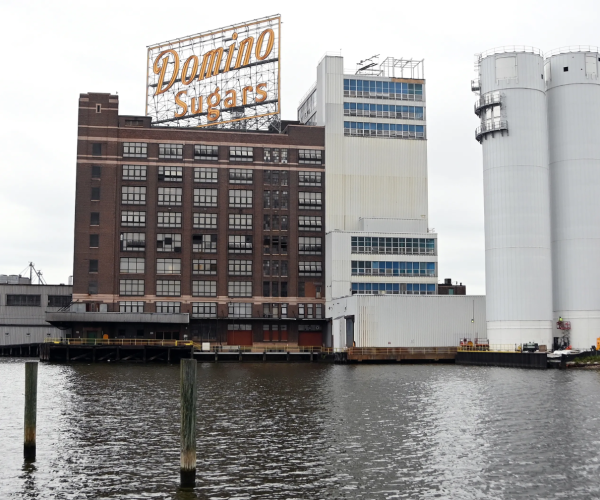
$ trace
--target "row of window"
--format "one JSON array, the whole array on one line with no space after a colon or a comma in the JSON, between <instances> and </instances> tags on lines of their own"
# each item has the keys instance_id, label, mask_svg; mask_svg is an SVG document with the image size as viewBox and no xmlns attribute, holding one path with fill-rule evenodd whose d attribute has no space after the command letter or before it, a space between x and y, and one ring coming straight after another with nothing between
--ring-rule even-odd
<instances>
[{"instance_id":1,"label":"row of window","mask_svg":"<svg viewBox=\"0 0 600 500\"><path fill-rule=\"evenodd\" d=\"M254 170L247 168L230 168L226 170L229 184L253 184ZM289 186L289 172L284 170L264 170L263 175L263 184L268 185ZM122 165L122 180L147 181L147 165ZM183 166L158 166L158 181L183 182ZM209 183L217 183L219 169L215 167L194 167L193 174L194 182ZM300 171L298 175L299 186L322 186L322 172ZM101 179L101 166L92 166L92 179Z\"/></svg>"},{"instance_id":2,"label":"row of window","mask_svg":"<svg viewBox=\"0 0 600 500\"><path fill-rule=\"evenodd\" d=\"M129 274L145 274L145 257L120 257L120 273ZM284 277L288 276L288 260L263 260L263 275L268 276ZM173 258L158 258L156 262L156 274L181 274L182 265L181 259ZM192 259L192 274L217 275L217 259ZM235 275L252 276L252 260L229 259L228 264L228 275ZM322 276L322 262L300 261L298 265L299 276ZM98 260L94 259L89 261L89 272L98 272Z\"/></svg>"},{"instance_id":3,"label":"row of window","mask_svg":"<svg viewBox=\"0 0 600 500\"><path fill-rule=\"evenodd\" d=\"M289 228L289 217L285 215L269 214L263 215L263 230L268 231L287 231ZM146 227L147 220L145 211L121 211L121 227ZM157 217L157 227L162 228L182 228L182 212L158 212ZM253 227L253 214L228 214L228 229L246 229L251 230ZM217 229L217 214L193 213L193 228ZM322 231L322 216L301 216L298 217L298 229L301 231Z\"/></svg>"},{"instance_id":4,"label":"row of window","mask_svg":"<svg viewBox=\"0 0 600 500\"><path fill-rule=\"evenodd\" d=\"M436 276L436 264L433 262L398 262L376 261L351 261L352 275L398 276L412 276L416 275L427 276Z\"/></svg>"},{"instance_id":5,"label":"row of window","mask_svg":"<svg viewBox=\"0 0 600 500\"><path fill-rule=\"evenodd\" d=\"M348 136L381 137L404 139L425 139L425 127L422 125L416 125L381 123L355 122L344 121L344 135Z\"/></svg>"},{"instance_id":6,"label":"row of window","mask_svg":"<svg viewBox=\"0 0 600 500\"><path fill-rule=\"evenodd\" d=\"M156 252L181 252L182 244L182 235L178 233L162 233L156 235ZM120 233L120 251L145 251L146 245L145 233ZM217 253L217 234L202 234L200 235L192 235L192 252ZM287 254L288 248L288 236L274 236L263 236L263 254ZM228 252L233 253L252 253L253 247L253 237L249 235L228 235ZM298 250L300 254L311 255L320 255L322 251L322 237L306 237L300 236L298 240Z\"/></svg>"},{"instance_id":7,"label":"row of window","mask_svg":"<svg viewBox=\"0 0 600 500\"><path fill-rule=\"evenodd\" d=\"M386 237L353 237L351 239L351 249L352 253L365 254L393 254L400 255L424 254L435 255L435 239L429 238L408 238Z\"/></svg>"},{"instance_id":8,"label":"row of window","mask_svg":"<svg viewBox=\"0 0 600 500\"><path fill-rule=\"evenodd\" d=\"M432 295L436 294L436 284L416 284L394 283L352 283L352 294L403 294L426 295Z\"/></svg>"},{"instance_id":9,"label":"row of window","mask_svg":"<svg viewBox=\"0 0 600 500\"><path fill-rule=\"evenodd\" d=\"M41 295L30 295L6 294L6 306L33 307L41 307ZM47 307L67 307L71 302L71 295L48 295Z\"/></svg>"},{"instance_id":10,"label":"row of window","mask_svg":"<svg viewBox=\"0 0 600 500\"><path fill-rule=\"evenodd\" d=\"M268 190L263 192L263 208L270 209L285 210L289 209L289 191ZM145 205L147 200L147 188L143 186L122 186L121 204L126 205ZM183 188L174 188L158 187L158 206L182 206ZM229 208L253 208L253 190L246 190L229 189ZM217 195L217 189L193 189L193 203L195 207L217 207L218 202ZM322 210L322 192L298 192L298 209L303 210ZM92 187L91 201L98 201L100 197L100 187Z\"/></svg>"},{"instance_id":11,"label":"row of window","mask_svg":"<svg viewBox=\"0 0 600 500\"><path fill-rule=\"evenodd\" d=\"M148 143L142 142L123 142L123 157L136 158L148 158ZM229 160L239 162L254 162L254 148L246 146L229 146ZM200 160L219 161L219 147L215 145L194 145L194 160ZM262 162L288 164L288 148L263 148L263 157ZM158 159L183 159L184 144L159 144ZM323 164L323 151L314 149L298 149L298 163L305 164ZM92 148L92 156L99 156L103 155L101 143L93 143Z\"/></svg>"},{"instance_id":12,"label":"row of window","mask_svg":"<svg viewBox=\"0 0 600 500\"><path fill-rule=\"evenodd\" d=\"M415 106L379 104L359 103L344 102L344 115L349 116L385 117L403 119L411 119L424 120L424 107Z\"/></svg>"},{"instance_id":13,"label":"row of window","mask_svg":"<svg viewBox=\"0 0 600 500\"><path fill-rule=\"evenodd\" d=\"M217 302L192 302L192 317L203 318L217 318ZM263 303L262 318L288 318L288 310L289 308L287 303ZM323 319L323 304L298 304L298 312L297 317L304 319ZM253 303L228 303L228 317L233 318L252 318ZM142 301L119 301L119 311L123 313L141 313L145 312L146 303ZM181 302L172 302L156 301L154 310L158 313L181 313ZM253 328L249 325L228 325L230 330L250 330ZM287 328L287 325L279 325L284 327ZM264 325L265 328L271 325Z\"/></svg>"},{"instance_id":14,"label":"row of window","mask_svg":"<svg viewBox=\"0 0 600 500\"><path fill-rule=\"evenodd\" d=\"M121 279L119 282L119 295L124 296L141 296L145 295L145 280L141 279ZM163 280L161 279L156 281L156 296L181 296L181 280ZM213 280L200 281L198 280L192 280L192 296L196 296L217 297L217 281ZM252 281L228 281L228 297L252 297ZM263 296L282 297L288 297L287 282L264 282L270 284L277 283L278 289L269 288L269 293Z\"/></svg>"},{"instance_id":15,"label":"row of window","mask_svg":"<svg viewBox=\"0 0 600 500\"><path fill-rule=\"evenodd\" d=\"M344 96L373 97L385 97L395 99L422 100L423 90L423 84L415 83L417 84L401 82L379 81L351 79L344 79Z\"/></svg>"}]
</instances>

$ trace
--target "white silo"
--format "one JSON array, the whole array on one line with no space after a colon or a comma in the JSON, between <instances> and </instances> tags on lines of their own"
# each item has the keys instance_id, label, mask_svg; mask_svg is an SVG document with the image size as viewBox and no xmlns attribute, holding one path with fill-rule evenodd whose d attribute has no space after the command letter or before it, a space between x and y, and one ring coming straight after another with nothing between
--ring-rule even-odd
<instances>
[{"instance_id":1,"label":"white silo","mask_svg":"<svg viewBox=\"0 0 600 500\"><path fill-rule=\"evenodd\" d=\"M481 124L476 133L476 138L481 142L483 150L486 263L486 302L487 330L490 343L511 346L531 341L551 347L552 337L552 280L547 120L543 57L538 49L511 47L489 51L478 56L479 84L479 98L475 106L476 113L481 117Z\"/></svg>"},{"instance_id":2,"label":"white silo","mask_svg":"<svg viewBox=\"0 0 600 500\"><path fill-rule=\"evenodd\" d=\"M588 348L596 343L596 338L600 336L600 82L598 78L599 52L598 47L575 47L552 51L546 61L549 144L549 161L551 180L554 319L561 318L571 324L570 342L573 347ZM555 330L555 338L560 333Z\"/></svg>"}]
</instances>

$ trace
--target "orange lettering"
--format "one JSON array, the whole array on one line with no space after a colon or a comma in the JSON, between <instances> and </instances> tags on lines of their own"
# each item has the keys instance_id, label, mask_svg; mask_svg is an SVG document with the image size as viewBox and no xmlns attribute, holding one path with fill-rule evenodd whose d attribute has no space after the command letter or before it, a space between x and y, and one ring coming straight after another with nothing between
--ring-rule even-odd
<instances>
[{"instance_id":1,"label":"orange lettering","mask_svg":"<svg viewBox=\"0 0 600 500\"><path fill-rule=\"evenodd\" d=\"M161 52L154 61L153 70L155 74L160 74L155 95L161 94L168 90L174 84L179 72L179 57L176 51L172 49L169 49ZM172 54L174 58L174 66L172 75L168 85L164 88L162 88L166 74L169 57ZM157 65L162 57L161 66ZM164 54L168 54L163 58Z\"/></svg>"}]
</instances>

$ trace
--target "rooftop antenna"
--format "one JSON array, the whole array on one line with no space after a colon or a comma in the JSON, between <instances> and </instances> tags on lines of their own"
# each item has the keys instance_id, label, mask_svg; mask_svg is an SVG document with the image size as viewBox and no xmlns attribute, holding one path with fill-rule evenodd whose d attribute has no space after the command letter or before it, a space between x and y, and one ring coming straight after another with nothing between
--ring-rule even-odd
<instances>
[{"instance_id":1,"label":"rooftop antenna","mask_svg":"<svg viewBox=\"0 0 600 500\"><path fill-rule=\"evenodd\" d=\"M38 279L38 285L45 284L43 285L47 284L43 278L43 274L41 270L38 271L35 267L34 263L30 261L28 266L29 270L29 276L30 284L34 284L33 283L32 281L34 272ZM19 274L21 274L26 270L24 270Z\"/></svg>"},{"instance_id":2,"label":"rooftop antenna","mask_svg":"<svg viewBox=\"0 0 600 500\"><path fill-rule=\"evenodd\" d=\"M357 63L357 66L365 65L361 67L360 67L356 70L357 74L361 71L372 68L374 66L376 66L377 62L373 60L378 59L379 55L380 54L378 54L369 58L362 60Z\"/></svg>"}]
</instances>

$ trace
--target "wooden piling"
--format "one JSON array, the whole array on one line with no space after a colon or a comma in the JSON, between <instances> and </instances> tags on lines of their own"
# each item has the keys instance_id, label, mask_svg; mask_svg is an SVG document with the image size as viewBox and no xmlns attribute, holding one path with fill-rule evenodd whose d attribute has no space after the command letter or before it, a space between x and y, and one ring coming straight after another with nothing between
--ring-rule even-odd
<instances>
[{"instance_id":1,"label":"wooden piling","mask_svg":"<svg viewBox=\"0 0 600 500\"><path fill-rule=\"evenodd\" d=\"M38 362L25 362L25 400L24 423L24 457L26 461L34 461L36 456L36 424L37 402L37 394Z\"/></svg>"},{"instance_id":2,"label":"wooden piling","mask_svg":"<svg viewBox=\"0 0 600 500\"><path fill-rule=\"evenodd\" d=\"M191 488L195 487L196 481L196 426L197 374L197 363L195 359L181 359L180 363L181 419L181 447L180 470L180 484L182 488Z\"/></svg>"}]
</instances>

